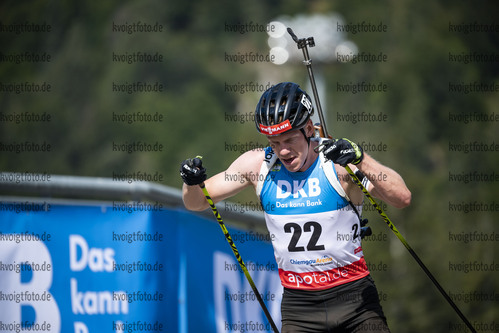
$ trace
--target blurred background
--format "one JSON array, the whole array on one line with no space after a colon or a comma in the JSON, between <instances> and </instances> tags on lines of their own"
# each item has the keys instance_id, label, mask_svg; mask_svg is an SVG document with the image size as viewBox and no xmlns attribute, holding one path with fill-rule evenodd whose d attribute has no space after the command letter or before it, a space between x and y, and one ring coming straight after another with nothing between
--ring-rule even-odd
<instances>
[{"instance_id":1,"label":"blurred background","mask_svg":"<svg viewBox=\"0 0 499 333\"><path fill-rule=\"evenodd\" d=\"M469 320L483 331L493 331L499 314L498 244L499 176L499 23L497 2L407 1L217 1L116 1L1 1L0 14L0 171L112 178L123 183L129 174L140 171L156 183L180 189L179 165L183 159L202 154L209 176L222 171L245 150L266 146L266 139L256 132L252 114L262 92L271 85L283 81L295 81L312 94L302 55L283 27L290 26L300 38L313 36L317 46L309 49L330 134L334 137L346 137L363 145L367 152L402 175L412 193L412 206L401 210L385 206L387 214ZM375 211L366 207L371 226L378 239L365 241L364 250L382 298L382 302L392 332L424 332L467 331L451 324L461 321ZM250 189L232 199L242 205L256 200ZM48 147L50 151L18 151L24 147Z\"/></svg>"}]
</instances>

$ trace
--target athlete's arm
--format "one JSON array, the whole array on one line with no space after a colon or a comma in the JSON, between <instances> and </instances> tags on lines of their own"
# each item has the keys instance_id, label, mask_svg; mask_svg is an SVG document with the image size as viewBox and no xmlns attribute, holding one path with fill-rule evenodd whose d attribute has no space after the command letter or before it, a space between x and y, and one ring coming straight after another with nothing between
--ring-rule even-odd
<instances>
[{"instance_id":1,"label":"athlete's arm","mask_svg":"<svg viewBox=\"0 0 499 333\"><path fill-rule=\"evenodd\" d=\"M369 179L371 183L367 189L371 195L384 201L391 206L398 208L403 208L409 205L411 200L411 194L401 176L396 172L378 162L366 153L364 153L362 147L347 139L340 139L331 141L326 143L324 151L325 156L334 162L343 187L353 203L357 204L361 204L363 200L363 192L352 180L344 168L340 168L339 165L344 166L348 165L352 171L359 170Z\"/></svg>"},{"instance_id":2,"label":"athlete's arm","mask_svg":"<svg viewBox=\"0 0 499 333\"><path fill-rule=\"evenodd\" d=\"M238 193L245 188L251 185L256 186L256 182L264 156L264 151L260 149L246 152L237 158L228 168L228 169L209 178L205 182L206 188L215 204ZM190 186L183 183L182 196L185 207L190 210L199 211L210 208L201 189L198 185Z\"/></svg>"},{"instance_id":3,"label":"athlete's arm","mask_svg":"<svg viewBox=\"0 0 499 333\"><path fill-rule=\"evenodd\" d=\"M373 197L377 198L396 208L403 208L409 205L411 201L411 193L407 187L402 177L397 172L390 168L383 165L364 152L364 157L362 161L355 166L351 165L350 166L352 170L358 169L368 178L371 183L367 189ZM347 193L350 192L353 200L353 197L357 198L363 195L359 187L351 180Z\"/></svg>"}]
</instances>

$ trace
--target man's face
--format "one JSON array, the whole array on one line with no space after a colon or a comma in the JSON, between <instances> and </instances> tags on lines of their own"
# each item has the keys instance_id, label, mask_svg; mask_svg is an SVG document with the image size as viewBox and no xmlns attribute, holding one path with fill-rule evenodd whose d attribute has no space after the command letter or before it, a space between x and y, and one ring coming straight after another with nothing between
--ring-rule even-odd
<instances>
[{"instance_id":1,"label":"man's face","mask_svg":"<svg viewBox=\"0 0 499 333\"><path fill-rule=\"evenodd\" d=\"M294 130L275 136L267 136L270 145L286 169L291 172L303 171L305 170L301 170L307 158L309 146L303 134L300 130Z\"/></svg>"}]
</instances>

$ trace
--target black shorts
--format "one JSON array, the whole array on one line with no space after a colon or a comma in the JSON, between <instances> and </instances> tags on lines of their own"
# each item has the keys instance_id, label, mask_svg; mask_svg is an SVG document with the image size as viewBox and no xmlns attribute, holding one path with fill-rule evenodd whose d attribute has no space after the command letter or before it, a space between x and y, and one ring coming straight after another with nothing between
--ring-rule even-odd
<instances>
[{"instance_id":1,"label":"black shorts","mask_svg":"<svg viewBox=\"0 0 499 333\"><path fill-rule=\"evenodd\" d=\"M389 332L379 299L377 289L370 275L361 279L325 290L315 291L307 291L284 288L283 298L281 305L282 329L281 333L300 332L343 332L356 333L367 332L371 333L378 332Z\"/></svg>"}]
</instances>

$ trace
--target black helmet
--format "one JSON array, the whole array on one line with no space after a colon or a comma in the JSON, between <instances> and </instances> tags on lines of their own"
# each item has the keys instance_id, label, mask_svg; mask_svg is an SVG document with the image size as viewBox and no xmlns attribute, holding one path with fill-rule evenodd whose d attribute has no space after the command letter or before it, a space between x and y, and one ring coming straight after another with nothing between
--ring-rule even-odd
<instances>
[{"instance_id":1,"label":"black helmet","mask_svg":"<svg viewBox=\"0 0 499 333\"><path fill-rule=\"evenodd\" d=\"M256 126L259 132L266 135L277 135L290 130L302 128L307 122L313 113L313 109L311 100L307 93L302 90L297 84L290 82L283 82L273 86L263 93L257 105L255 113L255 120Z\"/></svg>"}]
</instances>

